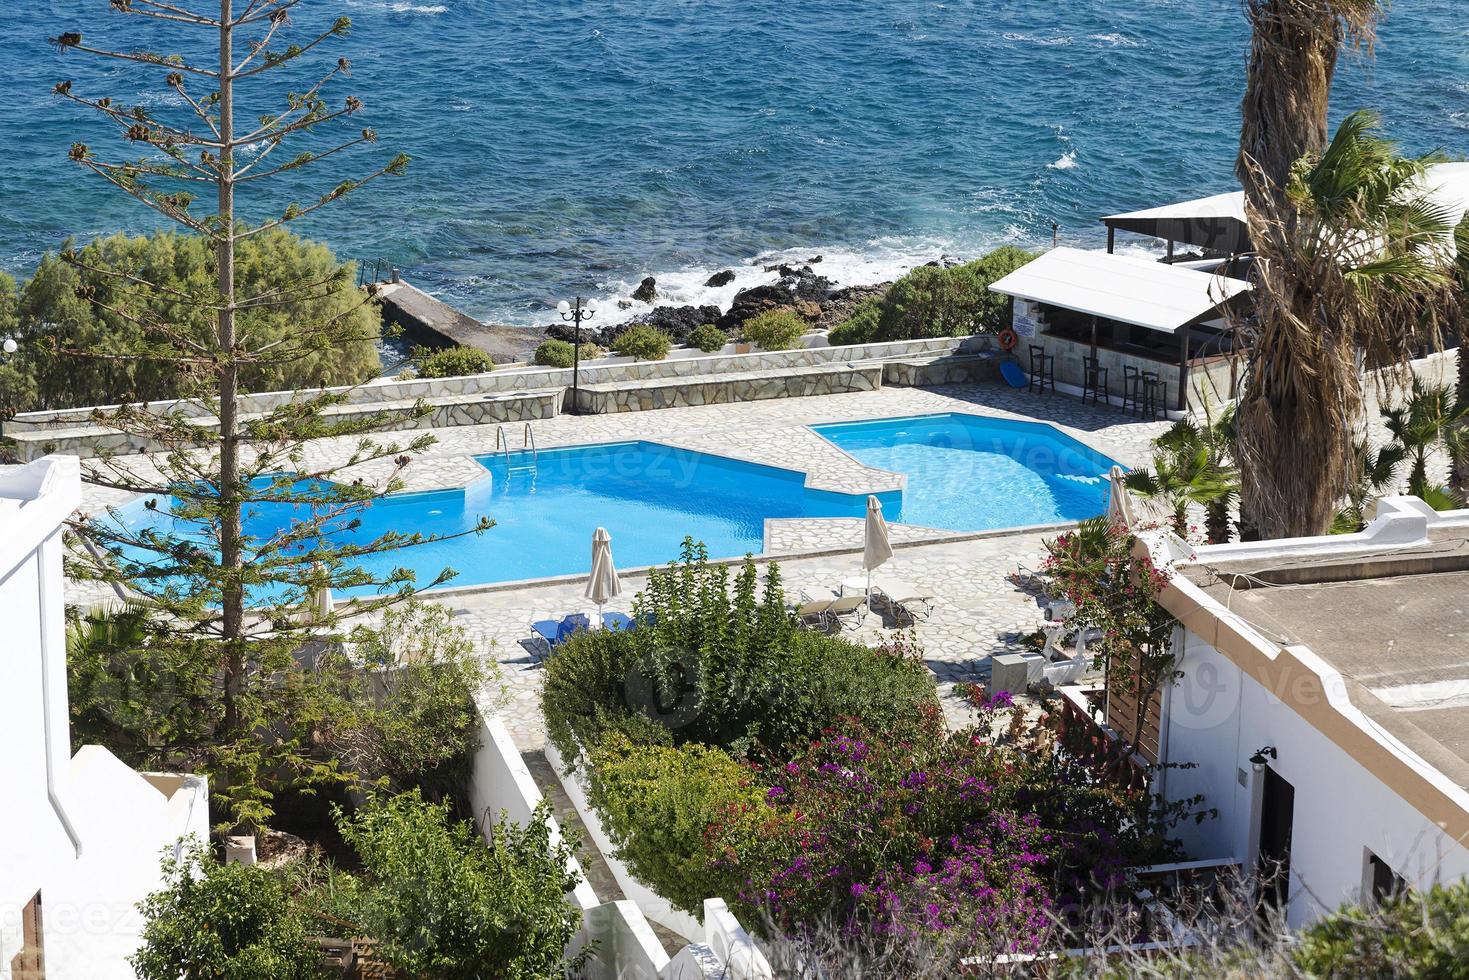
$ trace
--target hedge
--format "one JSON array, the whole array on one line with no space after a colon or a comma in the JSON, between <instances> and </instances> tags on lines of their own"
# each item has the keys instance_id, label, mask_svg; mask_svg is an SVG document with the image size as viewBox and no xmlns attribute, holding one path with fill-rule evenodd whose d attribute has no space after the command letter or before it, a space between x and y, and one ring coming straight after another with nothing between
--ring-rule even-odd
<instances>
[{"instance_id":1,"label":"hedge","mask_svg":"<svg viewBox=\"0 0 1469 980\"><path fill-rule=\"evenodd\" d=\"M534 365L558 368L571 368L575 362L577 353L569 341L549 339L539 345L534 353L533 361ZM595 344L585 343L580 346L579 359L585 361L597 356L602 352Z\"/></svg>"},{"instance_id":2,"label":"hedge","mask_svg":"<svg viewBox=\"0 0 1469 980\"><path fill-rule=\"evenodd\" d=\"M637 360L654 361L666 359L673 343L668 334L646 324L638 324L629 328L615 338L611 346L612 350L619 355L632 357Z\"/></svg>"},{"instance_id":3,"label":"hedge","mask_svg":"<svg viewBox=\"0 0 1469 980\"><path fill-rule=\"evenodd\" d=\"M765 351L781 351L796 348L807 329L807 323L792 311L784 309L766 310L745 321L741 328L743 338L758 345Z\"/></svg>"}]
</instances>

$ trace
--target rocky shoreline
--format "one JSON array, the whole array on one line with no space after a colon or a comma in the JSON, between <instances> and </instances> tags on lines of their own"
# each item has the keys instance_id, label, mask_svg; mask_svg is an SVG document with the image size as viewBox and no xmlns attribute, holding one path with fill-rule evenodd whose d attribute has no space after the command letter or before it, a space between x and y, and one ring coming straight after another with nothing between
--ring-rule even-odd
<instances>
[{"instance_id":1,"label":"rocky shoreline","mask_svg":"<svg viewBox=\"0 0 1469 980\"><path fill-rule=\"evenodd\" d=\"M746 321L763 312L780 309L791 310L816 329L830 329L845 321L862 301L884 296L893 282L842 287L818 273L814 267L823 260L819 254L801 265L777 264L762 267L775 278L739 291L726 312L714 305L657 306L657 279L645 276L633 294L634 300L623 300L619 305L626 311L645 304L651 307L620 322L599 328L582 326L581 341L609 347L621 333L636 325L650 325L669 334L675 344L685 344L694 328L710 322L734 337ZM541 329L541 336L571 342L574 331L570 324L556 323ZM725 270L712 275L705 284L710 287L724 286L736 279L733 270ZM945 267L957 261L946 255L926 264Z\"/></svg>"}]
</instances>

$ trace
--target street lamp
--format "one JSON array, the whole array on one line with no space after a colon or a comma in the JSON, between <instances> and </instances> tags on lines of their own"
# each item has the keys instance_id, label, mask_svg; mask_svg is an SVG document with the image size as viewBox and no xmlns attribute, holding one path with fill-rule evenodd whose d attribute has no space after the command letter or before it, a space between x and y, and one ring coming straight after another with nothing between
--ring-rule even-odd
<instances>
[{"instance_id":1,"label":"street lamp","mask_svg":"<svg viewBox=\"0 0 1469 980\"><path fill-rule=\"evenodd\" d=\"M574 305L564 300L558 304L557 310L563 320L574 323L573 358L573 378L571 406L571 414L580 415L578 394L579 390L579 370L580 326L583 321L592 318L598 310L598 304L595 298L585 299L577 295Z\"/></svg>"}]
</instances>

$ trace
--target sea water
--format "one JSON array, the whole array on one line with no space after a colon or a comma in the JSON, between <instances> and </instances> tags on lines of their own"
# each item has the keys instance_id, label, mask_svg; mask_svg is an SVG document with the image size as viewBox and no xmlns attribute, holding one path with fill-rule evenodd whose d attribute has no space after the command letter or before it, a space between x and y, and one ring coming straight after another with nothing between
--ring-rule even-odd
<instances>
[{"instance_id":1,"label":"sea water","mask_svg":"<svg viewBox=\"0 0 1469 980\"><path fill-rule=\"evenodd\" d=\"M761 0L312 0L293 15L298 38L344 13L353 19L352 35L323 49L352 58L352 76L326 90L333 101L355 92L368 107L346 130L373 125L386 149L415 157L407 177L385 181L297 226L349 259L402 268L409 279L484 319L530 325L553 320L549 305L572 293L625 298L644 275L656 275L663 303L727 303L737 289L768 278L764 266L823 257L814 268L841 284L881 281L944 253L967 257L1000 243L1050 244L1054 221L1064 244L1099 245L1104 239L1098 216L1231 189L1249 33L1238 0L838 0L819 4ZM136 20L68 0L18 0L26 15L0 19L0 267L22 276L63 239L154 227L152 213L66 162L67 147L79 139L118 155L108 127L49 94L57 80L74 79L76 94L184 112L159 71L54 51L45 38L75 28L91 43L168 48L157 32L138 31ZM1469 152L1469 28L1461 0L1406 0L1394 5L1373 60L1347 56L1334 95L1333 118L1360 107L1376 107L1407 150ZM309 200L321 184L288 181L272 200ZM243 118L268 110L253 87L241 94ZM710 290L704 280L725 267L738 273L734 284ZM323 174L328 185L354 172L332 164Z\"/></svg>"}]
</instances>

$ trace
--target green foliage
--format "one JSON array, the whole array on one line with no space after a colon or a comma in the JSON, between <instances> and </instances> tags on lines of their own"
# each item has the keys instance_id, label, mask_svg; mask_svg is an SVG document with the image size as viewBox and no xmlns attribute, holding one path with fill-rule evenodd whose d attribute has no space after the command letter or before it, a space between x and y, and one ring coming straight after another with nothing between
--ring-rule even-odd
<instances>
[{"instance_id":1,"label":"green foliage","mask_svg":"<svg viewBox=\"0 0 1469 980\"><path fill-rule=\"evenodd\" d=\"M1383 420L1392 437L1396 452L1411 463L1407 488L1409 493L1426 500L1431 497L1447 506L1438 509L1451 509L1457 504L1449 490L1429 484L1428 458L1442 444L1451 458L1463 457L1469 449L1469 401L1457 401L1451 386L1431 383L1415 377L1406 401L1383 411Z\"/></svg>"},{"instance_id":2,"label":"green foliage","mask_svg":"<svg viewBox=\"0 0 1469 980\"><path fill-rule=\"evenodd\" d=\"M156 770L198 763L219 719L221 706L216 692L215 665L206 644L157 641L159 633L145 605L133 605L83 614L68 608L66 641L73 752L86 744L102 744L131 767Z\"/></svg>"},{"instance_id":3,"label":"green foliage","mask_svg":"<svg viewBox=\"0 0 1469 980\"><path fill-rule=\"evenodd\" d=\"M477 980L489 976L518 980L559 980L576 964L567 961L563 950L580 925L580 913L565 897L578 883L567 868L576 851L570 844L552 842L549 804L542 803L528 826L499 822L486 845L470 821L454 822L446 805L428 804L411 792L385 801L376 801L338 823L344 840L358 853L367 879L355 900L354 922L379 942L378 953L388 963L415 976L447 980Z\"/></svg>"},{"instance_id":4,"label":"green foliage","mask_svg":"<svg viewBox=\"0 0 1469 980\"><path fill-rule=\"evenodd\" d=\"M782 351L796 347L808 328L807 323L793 311L786 309L772 309L760 313L744 322L741 328L743 338L759 346L765 351Z\"/></svg>"},{"instance_id":5,"label":"green foliage","mask_svg":"<svg viewBox=\"0 0 1469 980\"><path fill-rule=\"evenodd\" d=\"M180 858L167 857L164 862L165 889L148 896L139 906L144 922L140 948L129 960L140 980L304 980L321 977L319 949L307 940L307 922L292 899L288 881L282 875L253 866L220 864L196 839Z\"/></svg>"},{"instance_id":6,"label":"green foliage","mask_svg":"<svg viewBox=\"0 0 1469 980\"><path fill-rule=\"evenodd\" d=\"M750 843L766 813L765 794L746 769L722 751L696 744L680 747L636 745L621 735L614 735L591 753L589 798L621 858L635 875L678 908L700 917L704 899L712 897L736 898L742 876L713 863L723 852L711 853L706 845L711 825L721 824L726 847Z\"/></svg>"},{"instance_id":7,"label":"green foliage","mask_svg":"<svg viewBox=\"0 0 1469 980\"><path fill-rule=\"evenodd\" d=\"M1368 438L1364 437L1354 444L1357 477L1349 487L1346 498L1336 513L1330 530L1332 534L1348 534L1360 532L1366 526L1368 509L1376 499L1389 492L1393 486L1397 469L1407 457L1407 451L1396 444L1376 448Z\"/></svg>"},{"instance_id":8,"label":"green foliage","mask_svg":"<svg viewBox=\"0 0 1469 980\"><path fill-rule=\"evenodd\" d=\"M457 346L439 350L431 350L421 347L415 347L412 354L412 362L417 376L421 378L442 378L459 377L490 372L495 366L489 355L476 348L465 346Z\"/></svg>"},{"instance_id":9,"label":"green foliage","mask_svg":"<svg viewBox=\"0 0 1469 980\"><path fill-rule=\"evenodd\" d=\"M630 327L616 337L611 346L612 350L619 355L632 357L637 360L650 361L662 360L667 357L672 345L669 335L647 324L638 324Z\"/></svg>"},{"instance_id":10,"label":"green foliage","mask_svg":"<svg viewBox=\"0 0 1469 980\"><path fill-rule=\"evenodd\" d=\"M611 732L620 732L636 742L676 743L702 742L741 757L760 744L773 752L805 742L844 716L862 717L898 729L936 701L932 679L918 657L902 656L797 627L786 610L778 564L770 564L762 584L753 561L747 560L731 583L728 567L709 563L703 547L687 539L681 561L650 574L648 585L633 601L636 631L579 633L548 664L541 698L549 735L568 764L576 762L580 748L593 749Z\"/></svg>"},{"instance_id":11,"label":"green foliage","mask_svg":"<svg viewBox=\"0 0 1469 980\"><path fill-rule=\"evenodd\" d=\"M855 345L869 343L876 337L883 310L883 301L879 298L870 298L860 302L853 310L849 318L829 331L828 342L833 346Z\"/></svg>"},{"instance_id":12,"label":"green foliage","mask_svg":"<svg viewBox=\"0 0 1469 980\"><path fill-rule=\"evenodd\" d=\"M374 782L398 793L415 787L434 800L462 794L479 741L480 716L475 702L488 683L499 681L498 664L477 654L462 627L453 622L450 608L434 603L410 602L385 612L380 627L359 626L350 636L353 659L326 653L316 667L326 694L318 738L343 767L365 782Z\"/></svg>"},{"instance_id":13,"label":"green foliage","mask_svg":"<svg viewBox=\"0 0 1469 980\"><path fill-rule=\"evenodd\" d=\"M973 262L950 268L926 266L914 270L894 283L884 298L882 310L874 340L887 341L951 336L956 337L997 330L1003 328L1007 298L989 291L989 285L1033 259L1035 255L1013 246L1004 246Z\"/></svg>"},{"instance_id":14,"label":"green foliage","mask_svg":"<svg viewBox=\"0 0 1469 980\"><path fill-rule=\"evenodd\" d=\"M571 368L574 363L574 348L570 342L552 339L548 339L540 344L535 351L533 360L535 365L558 368ZM601 355L601 350L595 344L585 343L580 346L579 359L583 361Z\"/></svg>"},{"instance_id":15,"label":"green foliage","mask_svg":"<svg viewBox=\"0 0 1469 980\"><path fill-rule=\"evenodd\" d=\"M701 324L692 331L688 338L688 343L705 353L715 353L721 350L729 341L728 335L721 329L713 324Z\"/></svg>"},{"instance_id":16,"label":"green foliage","mask_svg":"<svg viewBox=\"0 0 1469 980\"><path fill-rule=\"evenodd\" d=\"M1139 468L1127 474L1125 481L1127 488L1141 497L1161 501L1172 510L1172 526L1175 533L1186 540L1189 536L1188 508L1192 505L1204 508L1209 519L1208 543L1229 543L1228 509L1239 494L1239 477L1229 460L1232 442L1233 412L1229 409L1220 420L1200 424L1192 418L1181 419L1154 442L1152 468Z\"/></svg>"},{"instance_id":17,"label":"green foliage","mask_svg":"<svg viewBox=\"0 0 1469 980\"><path fill-rule=\"evenodd\" d=\"M21 411L157 400L193 395L196 378L167 359L80 357L68 352L128 355L148 344L148 331L136 321L160 321L191 340L208 343L215 328L212 312L180 294L208 294L216 259L205 238L161 231L148 237L108 236L62 256L46 254L18 298L18 351L5 365L0 401ZM355 265L340 263L326 246L301 239L279 228L241 241L236 256L236 285L241 295L252 295L290 284L321 282L321 287L239 313L239 327L257 343L300 339L296 333L302 323L334 320L332 343L312 345L298 357L243 367L240 384L245 390L264 391L361 383L376 376L380 366L376 343L381 330L377 309L355 286ZM106 270L122 269L155 285L146 288L133 285Z\"/></svg>"},{"instance_id":18,"label":"green foliage","mask_svg":"<svg viewBox=\"0 0 1469 980\"><path fill-rule=\"evenodd\" d=\"M1436 884L1425 892L1409 892L1386 900L1376 909L1350 905L1322 918L1303 932L1295 959L1300 968L1312 977L1388 977L1424 980L1464 976L1469 957L1469 884L1461 882L1450 885Z\"/></svg>"}]
</instances>

